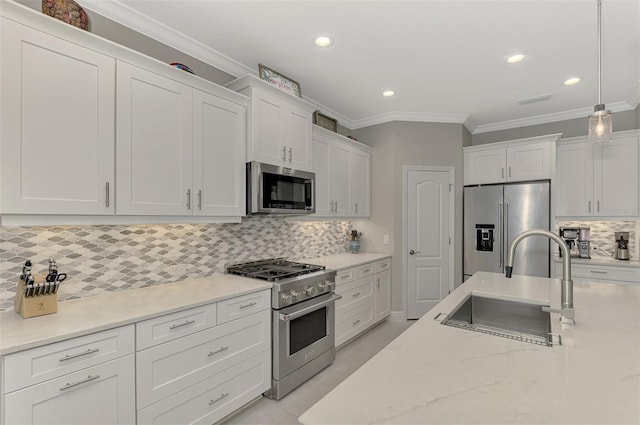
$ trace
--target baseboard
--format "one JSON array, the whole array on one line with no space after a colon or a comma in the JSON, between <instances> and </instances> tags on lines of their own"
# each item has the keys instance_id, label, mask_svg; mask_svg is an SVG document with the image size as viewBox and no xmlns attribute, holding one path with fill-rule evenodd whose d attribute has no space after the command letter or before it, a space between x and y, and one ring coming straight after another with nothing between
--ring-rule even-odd
<instances>
[{"instance_id":1,"label":"baseboard","mask_svg":"<svg viewBox=\"0 0 640 425\"><path fill-rule=\"evenodd\" d=\"M389 314L388 319L389 321L400 322L407 321L406 316L404 311L391 311L390 316Z\"/></svg>"}]
</instances>

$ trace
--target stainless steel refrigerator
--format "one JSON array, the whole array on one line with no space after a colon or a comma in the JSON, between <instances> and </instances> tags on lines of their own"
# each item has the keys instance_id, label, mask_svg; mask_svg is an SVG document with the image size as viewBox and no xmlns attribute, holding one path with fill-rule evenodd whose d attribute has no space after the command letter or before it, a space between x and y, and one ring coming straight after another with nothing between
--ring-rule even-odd
<instances>
[{"instance_id":1,"label":"stainless steel refrigerator","mask_svg":"<svg viewBox=\"0 0 640 425\"><path fill-rule=\"evenodd\" d=\"M550 222L550 182L530 182L499 185L469 186L464 188L464 246L463 271L465 280L478 271L504 273L504 267L510 243L516 235L526 230L535 229L549 230ZM516 251L513 274L544 277L550 277L550 241L545 237L533 236L520 241Z\"/></svg>"}]
</instances>

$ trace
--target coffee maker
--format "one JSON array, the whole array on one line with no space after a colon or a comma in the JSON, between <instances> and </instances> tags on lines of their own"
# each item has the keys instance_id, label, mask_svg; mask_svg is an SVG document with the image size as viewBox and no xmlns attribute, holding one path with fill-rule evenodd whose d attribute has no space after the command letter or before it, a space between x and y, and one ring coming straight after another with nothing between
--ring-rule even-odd
<instances>
[{"instance_id":1,"label":"coffee maker","mask_svg":"<svg viewBox=\"0 0 640 425\"><path fill-rule=\"evenodd\" d=\"M629 260L630 256L628 247L629 243L629 232L615 232L615 238L616 246L614 258L621 260Z\"/></svg>"},{"instance_id":2,"label":"coffee maker","mask_svg":"<svg viewBox=\"0 0 640 425\"><path fill-rule=\"evenodd\" d=\"M570 257L575 258L590 258L590 228L586 227L559 227L559 236L564 240L570 251ZM560 250L560 255L562 258L562 251Z\"/></svg>"}]
</instances>

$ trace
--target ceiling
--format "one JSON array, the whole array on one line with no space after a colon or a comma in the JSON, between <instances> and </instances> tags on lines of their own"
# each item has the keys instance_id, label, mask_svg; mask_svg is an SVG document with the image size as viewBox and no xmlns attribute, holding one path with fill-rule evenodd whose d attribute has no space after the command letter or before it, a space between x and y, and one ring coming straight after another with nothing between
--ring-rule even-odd
<instances>
[{"instance_id":1,"label":"ceiling","mask_svg":"<svg viewBox=\"0 0 640 425\"><path fill-rule=\"evenodd\" d=\"M464 123L473 133L586 116L598 101L597 20L596 0L424 0L420 1L306 0L276 1L272 0L234 1L212 0L86 0L80 2L85 6L236 76L257 72L258 64L262 63L299 82L304 96L348 128L356 128L393 120L402 120ZM640 101L640 0L602 0L602 101L613 111L632 110ZM322 50L311 43L316 35L328 35L336 39L333 45ZM504 59L515 53L527 54L525 61L508 65ZM581 77L581 83L566 87L563 82L572 76ZM522 104L517 101L544 95L549 99ZM386 98L380 94L385 90L395 90L395 96Z\"/></svg>"}]
</instances>

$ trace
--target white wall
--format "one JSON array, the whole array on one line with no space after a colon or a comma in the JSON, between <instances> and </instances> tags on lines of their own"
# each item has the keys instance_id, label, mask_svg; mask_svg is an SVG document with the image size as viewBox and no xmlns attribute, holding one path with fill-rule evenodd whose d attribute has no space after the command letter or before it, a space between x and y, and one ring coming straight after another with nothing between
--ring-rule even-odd
<instances>
[{"instance_id":1,"label":"white wall","mask_svg":"<svg viewBox=\"0 0 640 425\"><path fill-rule=\"evenodd\" d=\"M414 165L453 166L455 170L455 236L454 281L457 287L461 282L462 272L462 150L463 144L469 142L470 136L466 129L459 124L420 123L416 122L391 122L353 131L358 140L373 147L371 166L371 217L369 221L353 221L353 227L366 233L362 243L364 250L383 252L390 252L393 256L392 297L392 311L402 311L403 270L402 265L402 231L403 227L402 202L403 165ZM383 234L390 234L390 244L385 246L382 242Z\"/></svg>"}]
</instances>

